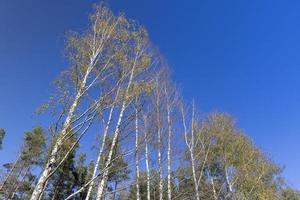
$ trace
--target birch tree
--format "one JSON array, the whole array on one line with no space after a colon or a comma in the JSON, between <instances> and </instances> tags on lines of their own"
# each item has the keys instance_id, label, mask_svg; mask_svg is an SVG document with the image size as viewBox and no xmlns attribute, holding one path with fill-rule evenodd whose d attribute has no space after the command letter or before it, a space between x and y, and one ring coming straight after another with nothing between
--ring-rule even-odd
<instances>
[{"instance_id":1,"label":"birch tree","mask_svg":"<svg viewBox=\"0 0 300 200\"><path fill-rule=\"evenodd\" d=\"M61 116L58 118L63 120L62 126L57 134L56 141L51 150L50 157L47 162L31 197L31 200L37 200L42 196L43 190L46 185L47 181L53 174L57 168L57 155L66 138L70 137L71 131L73 135L77 133L80 135L79 140L85 134L97 113L98 113L106 99L104 94L98 94L98 98L84 108L83 97L96 85L101 84L111 76L113 66L114 58L117 57L118 50L124 48L118 45L124 40L119 34L125 22L123 16L115 17L111 11L101 4L100 6L96 6L94 14L90 18L90 26L89 30L81 35L74 35L70 36L67 48L72 66L66 73L72 84L71 89L65 91L70 97L65 105L62 113L64 113L64 117ZM78 109L81 104L81 110ZM65 85L64 81L61 85Z\"/></svg>"},{"instance_id":2,"label":"birch tree","mask_svg":"<svg viewBox=\"0 0 300 200\"><path fill-rule=\"evenodd\" d=\"M233 119L229 115L222 113L213 113L207 117L207 119L203 126L203 130L210 133L214 142L210 149L213 153L208 160L211 178L214 179L214 186L213 186L218 198L223 198L238 199L242 198L251 199L275 199L277 194L275 185L277 185L276 178L280 170L280 168L271 161L247 138L243 132L236 127Z\"/></svg>"},{"instance_id":3,"label":"birch tree","mask_svg":"<svg viewBox=\"0 0 300 200\"><path fill-rule=\"evenodd\" d=\"M168 199L171 200L172 198L172 185L171 176L172 172L171 165L172 140L174 136L173 128L175 115L176 115L176 111L178 104L179 97L178 92L174 85L170 82L169 83L170 79L166 79L166 81L163 89L166 100L165 102L166 106L167 124L168 135L167 154L167 173L168 171L167 180L167 187Z\"/></svg>"},{"instance_id":4,"label":"birch tree","mask_svg":"<svg viewBox=\"0 0 300 200\"><path fill-rule=\"evenodd\" d=\"M97 174L99 171L100 164L104 148L105 148L106 141L108 133L109 128L112 122L112 119L115 108L117 102L119 97L120 87L117 90L114 101L112 104L112 106L110 109L108 116L107 122L105 122L105 126L103 134L102 139L101 147L100 147L96 162L96 164L94 168L93 173L91 178L93 179ZM88 191L85 199L87 200L90 199L91 194L94 186L94 180L92 180L88 188Z\"/></svg>"},{"instance_id":5,"label":"birch tree","mask_svg":"<svg viewBox=\"0 0 300 200\"><path fill-rule=\"evenodd\" d=\"M135 107L135 165L136 183L136 199L139 200L140 200L140 187L139 183L140 179L139 162L139 118L138 103L138 98L136 98L135 103L136 104Z\"/></svg>"},{"instance_id":6,"label":"birch tree","mask_svg":"<svg viewBox=\"0 0 300 200\"><path fill-rule=\"evenodd\" d=\"M196 124L195 117L195 107L193 103L192 116L191 115L190 131L190 136L188 133L188 128L186 120L186 116L185 111L183 105L181 105L182 123L183 123L184 131L184 135L185 141L189 154L189 158L191 163L192 175L195 194L197 200L201 200L200 199L199 185L201 177L198 177L196 173L196 167L197 169L196 162L196 157L195 152L198 141L196 138L195 131L195 122Z\"/></svg>"},{"instance_id":7,"label":"birch tree","mask_svg":"<svg viewBox=\"0 0 300 200\"><path fill-rule=\"evenodd\" d=\"M143 116L144 126L144 132L145 150L145 158L146 174L147 196L147 200L150 200L151 198L151 196L150 191L151 193L150 186L150 174L149 157L149 130L148 126L149 126L148 120L149 122L149 117L146 115Z\"/></svg>"},{"instance_id":8,"label":"birch tree","mask_svg":"<svg viewBox=\"0 0 300 200\"><path fill-rule=\"evenodd\" d=\"M198 187L198 190L200 199L240 199L276 199L277 193L275 185L280 185L277 181L278 173L280 169L275 165L256 147L252 143L235 125L231 117L222 113L212 113L199 122L195 119L194 126L194 132L190 131L190 137L188 137L188 157L191 163L187 170L191 169L191 182ZM195 157L194 168L192 162L191 157ZM191 156L190 147L193 147L193 156ZM191 141L194 136L194 147Z\"/></svg>"},{"instance_id":9,"label":"birch tree","mask_svg":"<svg viewBox=\"0 0 300 200\"><path fill-rule=\"evenodd\" d=\"M162 79L163 78L159 76L162 74L157 74L155 81L155 85L153 97L155 113L155 119L157 135L157 158L158 164L159 184L158 183L159 190L159 200L162 200L163 198L163 176L162 172L163 168L162 163L162 129L163 131L162 125L163 125L162 121L161 106L163 102L162 99L163 92L161 86L160 88L160 83Z\"/></svg>"},{"instance_id":10,"label":"birch tree","mask_svg":"<svg viewBox=\"0 0 300 200\"><path fill-rule=\"evenodd\" d=\"M120 129L123 121L123 117L126 110L131 103L142 91L147 90L147 84L143 81L138 79L141 75L150 65L150 59L149 54L147 50L148 45L148 41L147 34L144 29L140 27L136 27L136 24L130 24L128 31L128 35L130 36L128 48L126 54L124 54L125 60L121 63L121 67L125 76L124 81L123 101L120 105L120 110L118 119L115 128L112 142L109 155L104 169L102 178L99 185L96 200L101 199L103 196L108 174L108 168L111 163L111 158L118 139L120 134Z\"/></svg>"}]
</instances>

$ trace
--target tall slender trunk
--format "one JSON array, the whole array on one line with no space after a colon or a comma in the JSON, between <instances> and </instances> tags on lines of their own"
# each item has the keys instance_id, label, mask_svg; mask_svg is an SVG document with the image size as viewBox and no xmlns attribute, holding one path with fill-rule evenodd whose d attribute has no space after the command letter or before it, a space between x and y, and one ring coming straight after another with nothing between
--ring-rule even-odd
<instances>
[{"instance_id":1,"label":"tall slender trunk","mask_svg":"<svg viewBox=\"0 0 300 200\"><path fill-rule=\"evenodd\" d=\"M234 200L235 199L234 195L235 196L233 192L233 185L230 181L229 175L228 173L228 169L226 165L224 169L225 170L225 174L226 180L228 187L229 191L227 195L225 196L228 196Z\"/></svg>"},{"instance_id":2,"label":"tall slender trunk","mask_svg":"<svg viewBox=\"0 0 300 200\"><path fill-rule=\"evenodd\" d=\"M120 86L117 91L117 92L113 105L110 110L108 120L106 124L105 129L103 135L102 143L99 152L96 163L95 167L93 172L92 179L96 176L98 169L100 165L101 159L104 149L107 136L108 132L112 119L113 111L114 113L115 104L119 95ZM91 195L94 184L94 181L92 181L89 186L87 194L85 200L89 200Z\"/></svg>"},{"instance_id":3,"label":"tall slender trunk","mask_svg":"<svg viewBox=\"0 0 300 200\"><path fill-rule=\"evenodd\" d=\"M49 177L49 175L52 171L54 166L57 162L58 157L57 159L58 152L60 148L63 144L63 137L64 137L68 134L68 130L70 127L75 114L76 109L81 98L84 93L85 88L87 80L92 70L94 65L93 65L96 58L95 54L91 60L90 65L87 69L84 77L80 85L80 87L77 93L71 106L58 138L57 139L50 154L50 158L49 158L43 171L39 179L31 196L30 200L37 200L41 197L43 193L43 189L45 186Z\"/></svg>"},{"instance_id":4,"label":"tall slender trunk","mask_svg":"<svg viewBox=\"0 0 300 200\"><path fill-rule=\"evenodd\" d=\"M109 170L109 166L110 166L113 153L114 150L120 133L121 124L123 119L124 111L126 110L127 106L127 101L126 97L132 84L134 75L135 68L137 57L136 58L134 64L132 68L129 80L125 93L125 99L122 104L118 120L115 131L112 141L111 147L109 152L108 157L103 170L104 170L103 173L102 178L99 184L97 193L96 198L96 200L101 200L103 196L104 192L104 189L107 181Z\"/></svg>"},{"instance_id":5,"label":"tall slender trunk","mask_svg":"<svg viewBox=\"0 0 300 200\"><path fill-rule=\"evenodd\" d=\"M167 156L168 168L167 166L168 174L168 178L167 176L168 182L168 200L171 200L172 196L171 179L171 143L172 133L172 129L170 113L170 107L171 106L167 105L167 113L168 129L168 145Z\"/></svg>"},{"instance_id":6,"label":"tall slender trunk","mask_svg":"<svg viewBox=\"0 0 300 200\"><path fill-rule=\"evenodd\" d=\"M160 141L158 145L159 146L158 149L159 147L158 152L158 157L159 173L159 200L162 200L163 198L163 183L162 168L161 150L161 134L159 130L158 132L158 140Z\"/></svg>"},{"instance_id":7,"label":"tall slender trunk","mask_svg":"<svg viewBox=\"0 0 300 200\"><path fill-rule=\"evenodd\" d=\"M190 153L192 168L193 177L196 195L197 200L200 200L199 189L198 181L197 180L196 171L195 160L194 151L195 147L194 142L195 142L194 135L194 126L195 118L194 120L195 115L194 106L193 104L192 118L191 129L191 142Z\"/></svg>"},{"instance_id":8,"label":"tall slender trunk","mask_svg":"<svg viewBox=\"0 0 300 200\"><path fill-rule=\"evenodd\" d=\"M199 200L200 200L199 189L198 181L197 180L196 175L195 164L195 160L193 151L194 150L190 151L191 162L192 166L192 171L194 184L196 195L196 199Z\"/></svg>"},{"instance_id":9,"label":"tall slender trunk","mask_svg":"<svg viewBox=\"0 0 300 200\"><path fill-rule=\"evenodd\" d=\"M159 200L162 200L163 198L163 184L162 167L162 158L161 152L162 146L161 129L160 112L160 96L159 87L157 84L156 88L157 92L156 106L157 122L157 133L158 139L157 137L158 147L158 155L159 179ZM158 80L157 83L158 84Z\"/></svg>"},{"instance_id":10,"label":"tall slender trunk","mask_svg":"<svg viewBox=\"0 0 300 200\"><path fill-rule=\"evenodd\" d=\"M101 39L100 44L96 44L96 22L93 27L94 31L93 36L94 34L94 40L92 46L92 54L89 59L90 61L88 65L80 85L69 110L61 131L51 151L50 156L43 170L37 183L31 196L30 200L38 200L41 198L48 181L52 172L57 161L57 155L60 148L63 144L64 137L68 134L68 130L72 123L73 117L74 119L76 109L82 97L87 91L91 85L91 84L87 86L87 81L97 61L98 56L102 53L106 40L110 38L113 31L118 22L117 20L110 30L106 30L104 35ZM93 81L93 82L97 80L98 75Z\"/></svg>"},{"instance_id":11,"label":"tall slender trunk","mask_svg":"<svg viewBox=\"0 0 300 200\"><path fill-rule=\"evenodd\" d=\"M184 129L185 141L189 151L190 155L192 171L192 175L194 184L194 187L196 195L196 200L200 200L199 187L198 181L197 181L195 165L194 148L194 105L193 107L192 117L191 130L191 138L189 142L188 140L188 136L186 123L184 111L182 106L182 109L181 107L183 125Z\"/></svg>"},{"instance_id":12,"label":"tall slender trunk","mask_svg":"<svg viewBox=\"0 0 300 200\"><path fill-rule=\"evenodd\" d=\"M224 170L225 170L226 181L230 192L231 194L233 192L232 188L232 184L230 182L228 173L226 165Z\"/></svg>"},{"instance_id":13,"label":"tall slender trunk","mask_svg":"<svg viewBox=\"0 0 300 200\"><path fill-rule=\"evenodd\" d=\"M138 153L139 134L138 114L138 110L139 109L135 108L135 163L136 179L136 200L140 200L140 194L139 177L140 179L139 174L139 157Z\"/></svg>"},{"instance_id":14,"label":"tall slender trunk","mask_svg":"<svg viewBox=\"0 0 300 200\"><path fill-rule=\"evenodd\" d=\"M147 200L150 200L151 196L150 198L150 177L149 160L148 143L148 139L147 124L147 120L145 116L144 122L145 130L144 135L145 133L145 160L146 168L147 184Z\"/></svg>"},{"instance_id":15,"label":"tall slender trunk","mask_svg":"<svg viewBox=\"0 0 300 200\"><path fill-rule=\"evenodd\" d=\"M120 130L120 128L124 113L126 106L125 101L122 106L118 121L114 136L112 142L109 154L105 165L103 170L102 177L102 178L98 187L97 196L96 195L96 200L101 200L104 193L104 190L106 183L108 177L109 169L108 169L111 163L112 156L114 149L116 145Z\"/></svg>"}]
</instances>

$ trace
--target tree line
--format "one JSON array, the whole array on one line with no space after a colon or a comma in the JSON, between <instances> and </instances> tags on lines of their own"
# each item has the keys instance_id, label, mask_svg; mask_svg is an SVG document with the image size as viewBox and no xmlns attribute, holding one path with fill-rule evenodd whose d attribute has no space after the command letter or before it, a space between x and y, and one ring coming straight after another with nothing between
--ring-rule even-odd
<instances>
[{"instance_id":1,"label":"tree line","mask_svg":"<svg viewBox=\"0 0 300 200\"><path fill-rule=\"evenodd\" d=\"M199 113L194 102L185 102L178 87L171 77L171 69L166 60L151 42L146 29L135 21L127 18L124 13L114 14L105 4L101 3L94 6L93 12L89 17L89 27L80 33L69 32L65 51L69 61L69 67L54 81L55 89L48 102L40 107L39 112L46 114L53 120L48 128L37 126L24 134L24 140L14 161L3 165L1 172L0 189L0 199L57 200L63 199L88 200L118 199L123 200L172 200L179 199L204 200L300 200L300 193L286 184L281 174L282 168L276 164L240 129L236 125L235 121L229 114L216 112L205 114ZM89 134L97 134L96 144L91 151L82 151L82 146L89 146L95 141L87 143L82 141ZM0 128L0 151L5 135L5 130Z\"/></svg>"}]
</instances>

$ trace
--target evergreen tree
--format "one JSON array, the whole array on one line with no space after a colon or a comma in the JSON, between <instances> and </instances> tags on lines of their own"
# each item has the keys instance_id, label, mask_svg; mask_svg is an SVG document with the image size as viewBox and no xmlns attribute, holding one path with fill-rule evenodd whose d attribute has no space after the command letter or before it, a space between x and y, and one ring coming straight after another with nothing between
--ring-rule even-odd
<instances>
[{"instance_id":1,"label":"evergreen tree","mask_svg":"<svg viewBox=\"0 0 300 200\"><path fill-rule=\"evenodd\" d=\"M113 153L111 166L110 164L109 169L109 170L106 188L107 193L109 193L109 196L114 199L118 199L117 198L120 194L116 191L118 187L121 183L129 178L130 169L128 168L128 164L126 160L124 158L124 154L119 144L118 143ZM109 151L109 150L112 140L109 136L106 141L104 152L102 159L101 166L101 171L105 165Z\"/></svg>"},{"instance_id":2,"label":"evergreen tree","mask_svg":"<svg viewBox=\"0 0 300 200\"><path fill-rule=\"evenodd\" d=\"M86 153L80 153L78 156L75 167L75 186L74 188L75 190L80 188L84 186L85 184L89 179L89 171L88 167L85 166L86 157ZM78 199L84 199L84 198L86 195L86 190L78 195Z\"/></svg>"},{"instance_id":3,"label":"evergreen tree","mask_svg":"<svg viewBox=\"0 0 300 200\"><path fill-rule=\"evenodd\" d=\"M47 192L46 199L50 199L54 200L58 199L62 199L66 198L69 194L71 194L76 183L76 178L75 155L75 151L71 152L73 153L70 153L62 164L57 170L55 174L53 175L49 181L49 184L47 188ZM69 139L64 143L64 144L60 150L60 158L58 159L62 159L65 154L70 148L76 139L74 137Z\"/></svg>"},{"instance_id":4,"label":"evergreen tree","mask_svg":"<svg viewBox=\"0 0 300 200\"><path fill-rule=\"evenodd\" d=\"M45 147L45 133L41 127L35 127L30 131L25 132L25 134L23 146L18 157L14 163L8 163L4 165L8 170L7 174L0 187L0 191L2 196L6 198L14 199L18 199L20 198L24 199L28 198L28 194L32 191L33 184L35 180L35 176L32 173L33 168L36 166L41 166L43 162Z\"/></svg>"}]
</instances>

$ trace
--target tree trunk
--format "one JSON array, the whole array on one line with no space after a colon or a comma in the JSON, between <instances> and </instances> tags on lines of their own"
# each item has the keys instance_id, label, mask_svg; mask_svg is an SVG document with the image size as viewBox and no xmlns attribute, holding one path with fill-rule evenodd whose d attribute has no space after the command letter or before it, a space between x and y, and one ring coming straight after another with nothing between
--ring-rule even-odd
<instances>
[{"instance_id":1,"label":"tree trunk","mask_svg":"<svg viewBox=\"0 0 300 200\"><path fill-rule=\"evenodd\" d=\"M191 138L189 142L188 139L188 135L186 123L184 111L183 107L182 105L181 111L182 115L182 119L183 123L185 140L187 146L190 154L191 163L192 167L192 173L194 185L194 187L196 195L196 200L200 200L199 187L196 175L195 163L194 150L194 105L193 108L192 115L191 132Z\"/></svg>"},{"instance_id":2,"label":"tree trunk","mask_svg":"<svg viewBox=\"0 0 300 200\"><path fill-rule=\"evenodd\" d=\"M198 181L197 180L196 175L195 164L195 160L193 150L190 150L190 154L192 167L192 171L194 184L196 195L196 199L199 200L200 200L199 189Z\"/></svg>"},{"instance_id":3,"label":"tree trunk","mask_svg":"<svg viewBox=\"0 0 300 200\"><path fill-rule=\"evenodd\" d=\"M162 167L162 157L161 153L162 149L162 143L161 128L160 103L161 105L160 98L161 94L159 82L159 77L156 77L156 99L155 103L156 111L156 116L157 134L157 142L158 164L159 182L159 200L162 200L163 198L163 184Z\"/></svg>"},{"instance_id":4,"label":"tree trunk","mask_svg":"<svg viewBox=\"0 0 300 200\"><path fill-rule=\"evenodd\" d=\"M135 109L135 135L136 133L135 138L136 136L135 141L135 162L136 178L136 200L140 200L140 194L139 177L139 164L138 147L139 143L138 139L139 141L138 119L138 111L136 107Z\"/></svg>"},{"instance_id":5,"label":"tree trunk","mask_svg":"<svg viewBox=\"0 0 300 200\"><path fill-rule=\"evenodd\" d=\"M109 169L108 170L110 163L111 165L111 161L114 149L116 145L118 137L119 137L120 128L123 117L124 112L126 107L125 102L124 102L122 106L118 121L117 126L112 142L108 157L105 165L103 171L103 176L98 187L98 191L97 193L96 200L101 200L104 193L104 190L106 183L108 177Z\"/></svg>"},{"instance_id":6,"label":"tree trunk","mask_svg":"<svg viewBox=\"0 0 300 200\"><path fill-rule=\"evenodd\" d=\"M133 81L134 73L136 62L136 58L132 69L131 72L129 80L125 93L125 99L122 104L121 109L116 127L111 146L108 157L103 170L104 170L102 178L99 184L97 193L96 198L96 200L101 200L103 196L105 187L107 181L109 170L109 166L110 166L113 153L114 150L119 136L121 125L123 119L124 111L125 111L127 106L126 107L127 102L126 97L129 91L129 87L130 88Z\"/></svg>"},{"instance_id":7,"label":"tree trunk","mask_svg":"<svg viewBox=\"0 0 300 200\"><path fill-rule=\"evenodd\" d=\"M119 95L119 91L120 89L119 87L116 95L115 100L115 101L112 107L111 107L107 123L104 131L103 136L101 147L98 155L95 167L93 173L92 179L96 176L101 160L102 154L104 150L106 140L108 132L112 118L113 113L115 106L115 102L116 102ZM89 186L87 194L85 200L89 200L89 199L91 195L94 184L94 181L92 181Z\"/></svg>"},{"instance_id":8,"label":"tree trunk","mask_svg":"<svg viewBox=\"0 0 300 200\"><path fill-rule=\"evenodd\" d=\"M162 167L162 159L161 152L162 144L161 133L160 110L159 105L160 107L160 101L159 92L158 92L156 105L157 109L157 124L158 128L157 132L158 140L158 156L159 174L159 200L162 200L163 198L163 184Z\"/></svg>"},{"instance_id":9,"label":"tree trunk","mask_svg":"<svg viewBox=\"0 0 300 200\"><path fill-rule=\"evenodd\" d=\"M145 160L146 168L147 184L147 200L150 200L151 196L150 195L150 177L149 160L148 143L147 125L147 121L146 116L144 121L145 127Z\"/></svg>"},{"instance_id":10,"label":"tree trunk","mask_svg":"<svg viewBox=\"0 0 300 200\"><path fill-rule=\"evenodd\" d=\"M195 146L194 145L194 105L193 108L193 112L191 128L191 135L192 133L191 140L190 153L192 168L192 172L193 176L194 184L196 195L197 200L200 200L199 189L199 187L196 175L196 168L195 163L194 150Z\"/></svg>"},{"instance_id":11,"label":"tree trunk","mask_svg":"<svg viewBox=\"0 0 300 200\"><path fill-rule=\"evenodd\" d=\"M31 196L30 200L37 200L41 197L43 193L43 189L45 186L51 172L52 172L53 168L57 161L57 159L58 151L63 144L63 137L65 137L68 133L68 129L70 128L73 117L74 119L75 111L81 98L84 93L84 89L86 85L87 80L91 71L93 67L93 64L97 56L93 56L94 59L91 59L91 62L89 67L87 68L86 73L83 79L79 89L76 95L68 113L67 117L65 121L62 129L52 150L50 154L50 157L39 179Z\"/></svg>"},{"instance_id":12,"label":"tree trunk","mask_svg":"<svg viewBox=\"0 0 300 200\"><path fill-rule=\"evenodd\" d=\"M171 106L167 105L167 113L168 129L168 145L167 156L168 168L167 166L168 174L168 178L167 176L168 182L168 200L171 200L172 196L171 179L171 141L172 129L170 113L170 107Z\"/></svg>"}]
</instances>

